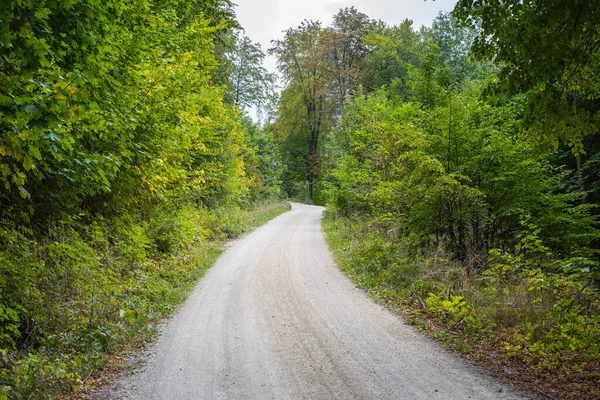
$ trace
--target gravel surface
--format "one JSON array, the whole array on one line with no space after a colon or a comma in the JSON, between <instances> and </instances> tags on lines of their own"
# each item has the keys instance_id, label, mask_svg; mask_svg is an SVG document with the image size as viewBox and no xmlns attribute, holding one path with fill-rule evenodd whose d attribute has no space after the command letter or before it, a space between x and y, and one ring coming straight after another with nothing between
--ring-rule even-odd
<instances>
[{"instance_id":1,"label":"gravel surface","mask_svg":"<svg viewBox=\"0 0 600 400\"><path fill-rule=\"evenodd\" d=\"M132 374L120 378L116 382L93 395L93 399L196 399L458 399L526 399L524 395L497 381L420 334L397 316L377 305L336 268L326 245L320 227L322 207L293 204L293 209L237 241L229 248L201 281L177 315L166 325L155 347L146 355L147 361Z\"/></svg>"}]
</instances>

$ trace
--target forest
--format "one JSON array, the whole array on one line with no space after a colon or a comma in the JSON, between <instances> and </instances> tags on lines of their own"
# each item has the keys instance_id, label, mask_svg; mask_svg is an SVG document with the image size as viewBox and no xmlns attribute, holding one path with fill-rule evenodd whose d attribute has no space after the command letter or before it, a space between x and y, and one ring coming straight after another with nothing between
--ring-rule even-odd
<instances>
[{"instance_id":1,"label":"forest","mask_svg":"<svg viewBox=\"0 0 600 400\"><path fill-rule=\"evenodd\" d=\"M218 255L222 240L237 236L260 220L288 209L288 205L275 202L280 198L281 162L274 140L243 113L244 108L264 103L272 94L274 77L262 67L263 52L242 33L229 0L191 1L184 0L82 1L3 1L0 10L0 399L64 398L92 384L99 371L111 365L110 356L150 341L162 317L169 314Z\"/></svg>"},{"instance_id":2,"label":"forest","mask_svg":"<svg viewBox=\"0 0 600 400\"><path fill-rule=\"evenodd\" d=\"M600 207L600 9L589 0L459 0L451 14L440 13L429 26L417 27L409 18L394 26L372 18L353 7L340 9L328 24L309 20L288 29L266 50L245 35L231 0L65 0L7 0L0 7L0 399L70 398L100 383L101 372L118 367L120 355L153 341L161 319L171 313L221 252L222 243L288 209L285 199L326 206L322 225L338 266L369 294L448 347L547 398L600 399ZM279 77L262 66L267 53L276 57ZM261 124L248 117L251 107L261 111Z\"/></svg>"},{"instance_id":3,"label":"forest","mask_svg":"<svg viewBox=\"0 0 600 400\"><path fill-rule=\"evenodd\" d=\"M289 196L327 206L324 228L339 266L359 285L384 304L401 309L406 318L454 350L484 364L523 387L547 398L600 398L600 282L598 217L600 141L600 9L590 1L525 1L459 0L451 14L440 14L429 27L415 27L410 19L392 27L353 8L340 9L328 26L310 20L286 31L283 39L274 42L269 52L278 57L278 68L285 81L277 116L271 127L285 164L282 188Z\"/></svg>"}]
</instances>

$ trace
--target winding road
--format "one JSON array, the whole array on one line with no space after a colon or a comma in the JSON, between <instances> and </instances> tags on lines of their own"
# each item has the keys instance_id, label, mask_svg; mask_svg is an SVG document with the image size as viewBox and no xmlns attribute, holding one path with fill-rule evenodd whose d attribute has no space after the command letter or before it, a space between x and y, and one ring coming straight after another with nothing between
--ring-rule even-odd
<instances>
[{"instance_id":1,"label":"winding road","mask_svg":"<svg viewBox=\"0 0 600 400\"><path fill-rule=\"evenodd\" d=\"M456 399L523 399L528 397L500 383L432 341L423 337L398 317L371 300L336 268L320 230L321 207L293 204L292 210L278 217L247 236L233 243L201 281L182 308L166 326L143 367L95 395L96 399L182 400L215 399Z\"/></svg>"}]
</instances>

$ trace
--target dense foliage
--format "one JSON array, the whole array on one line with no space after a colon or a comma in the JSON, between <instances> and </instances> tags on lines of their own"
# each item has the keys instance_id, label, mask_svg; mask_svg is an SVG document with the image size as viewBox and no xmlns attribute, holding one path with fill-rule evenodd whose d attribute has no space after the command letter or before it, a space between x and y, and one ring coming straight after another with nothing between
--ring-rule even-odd
<instances>
[{"instance_id":1,"label":"dense foliage","mask_svg":"<svg viewBox=\"0 0 600 400\"><path fill-rule=\"evenodd\" d=\"M286 30L283 39L273 41L273 47L268 51L277 57L279 70L283 76L286 84L281 97L279 115L274 124L276 136L282 144L282 154L289 167L284 176L284 190L291 197L304 197L310 201L320 198L320 191L322 156L322 137L333 125L345 102L357 88L361 62L366 53L366 47L360 39L373 23L367 16L353 8L347 8L337 13L332 28L322 28L321 23L313 21L303 21L299 27ZM303 142L308 145L298 145Z\"/></svg>"},{"instance_id":2,"label":"dense foliage","mask_svg":"<svg viewBox=\"0 0 600 400\"><path fill-rule=\"evenodd\" d=\"M430 26L415 30L408 19L396 27L373 21L354 9L339 10L330 29L309 22L286 32L286 41L275 44L281 67L292 69L280 104L279 117L274 126L288 170L284 188L290 195L302 195L302 182L314 177L313 201L327 204L326 230L342 267L362 286L390 301L400 300L407 308L446 327L443 333L456 349L469 353L475 348L489 348L509 368L517 368L526 387L566 398L597 398L597 373L600 366L600 313L597 208L598 76L598 37L597 11L589 2L499 1L459 1L453 16L440 14ZM311 148L314 136L306 99L319 105L321 120L318 146ZM294 48L310 29L312 56L288 60L301 53ZM307 92L299 66L309 68L315 90ZM353 55L344 68L339 53ZM545 379L549 376L559 378L560 385Z\"/></svg>"},{"instance_id":3,"label":"dense foliage","mask_svg":"<svg viewBox=\"0 0 600 400\"><path fill-rule=\"evenodd\" d=\"M430 27L414 28L410 19L391 27L352 8L341 9L329 28L313 20L289 29L270 48L285 82L274 119L263 128L242 114L253 106L265 111L273 107L275 78L261 64L266 54L242 34L230 1L148 0L108 1L7 0L0 7L0 398L45 398L80 390L106 363L106 356L134 338L144 342L158 318L168 312L217 254L217 240L238 235L249 225L247 208L282 194L327 205L326 231L341 266L361 285L387 301L402 303L413 316L429 318L437 336L448 341L453 348L483 359L501 360L505 370L517 371L524 386L560 398L597 398L600 363L600 278L598 217L600 148L599 11L590 1L459 0L452 15L439 14ZM269 214L282 211L277 205L266 209Z\"/></svg>"},{"instance_id":4,"label":"dense foliage","mask_svg":"<svg viewBox=\"0 0 600 400\"><path fill-rule=\"evenodd\" d=\"M231 67L249 49L246 39L236 39L240 34L230 1L138 0L124 1L8 1L0 4L0 398L48 398L61 391L77 391L105 362L105 357L166 312L216 255L215 241L241 233L247 226L245 209L256 203L279 197L281 159L270 133L242 117L239 109L261 99L248 79L236 88L235 101L231 99L231 82L240 82ZM246 68L261 71L262 52L253 44L251 58L245 61Z\"/></svg>"}]
</instances>

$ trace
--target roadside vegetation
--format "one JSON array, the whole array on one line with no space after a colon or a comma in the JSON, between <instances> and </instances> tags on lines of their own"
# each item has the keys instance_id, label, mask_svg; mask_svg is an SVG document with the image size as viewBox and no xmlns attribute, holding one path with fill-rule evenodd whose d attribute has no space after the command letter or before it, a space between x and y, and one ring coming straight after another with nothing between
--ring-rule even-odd
<instances>
[{"instance_id":1,"label":"roadside vegetation","mask_svg":"<svg viewBox=\"0 0 600 400\"><path fill-rule=\"evenodd\" d=\"M109 356L136 342L140 346L151 337L157 323L172 311L218 255L223 241L235 237L289 208L280 201L281 157L272 136L243 114L246 107L271 102L273 79L261 65L264 53L242 35L229 0L200 1L35 1L3 1L0 15L0 399L37 399L64 398L80 391L105 367ZM252 79L236 79L242 73Z\"/></svg>"},{"instance_id":2,"label":"roadside vegetation","mask_svg":"<svg viewBox=\"0 0 600 400\"><path fill-rule=\"evenodd\" d=\"M591 399L600 398L600 280L598 215L599 103L600 78L599 13L586 1L528 2L459 1L452 15L439 14L430 27L417 28L408 20L395 27L373 20L353 8L341 9L328 28L310 20L286 32L285 40L276 42L271 52L279 57L280 70L287 80L273 128L287 167L283 187L287 194L328 206L324 226L339 265L356 283L390 306L403 308L408 320L425 329L452 348L486 364L521 387L550 398Z\"/></svg>"},{"instance_id":3,"label":"roadside vegetation","mask_svg":"<svg viewBox=\"0 0 600 400\"><path fill-rule=\"evenodd\" d=\"M61 398L80 392L107 365L110 355L150 339L157 323L174 309L219 253L220 244L286 210L285 197L328 206L324 226L338 263L357 283L385 303L403 309L411 321L455 349L487 365L522 386L551 398L600 399L600 233L598 229L600 144L600 13L588 0L526 1L459 0L452 14L440 14L429 27L415 27L409 19L393 27L349 7L338 11L329 27L312 20L290 29L268 51L275 56L285 85L279 96L274 92L276 77L263 68L264 51L242 34L230 0L189 1L185 0L78 1L8 0L0 8L0 399ZM244 112L254 106L261 110L264 124L253 123Z\"/></svg>"}]
</instances>

